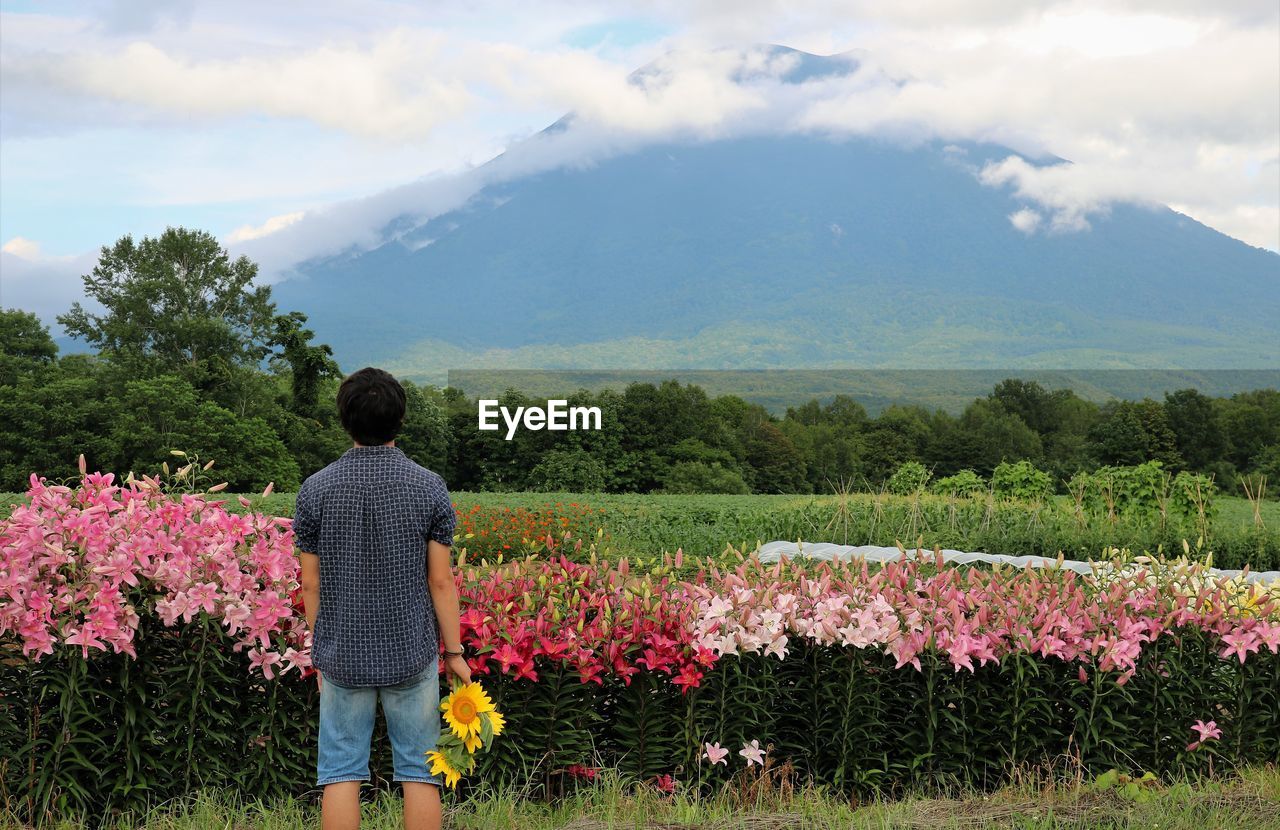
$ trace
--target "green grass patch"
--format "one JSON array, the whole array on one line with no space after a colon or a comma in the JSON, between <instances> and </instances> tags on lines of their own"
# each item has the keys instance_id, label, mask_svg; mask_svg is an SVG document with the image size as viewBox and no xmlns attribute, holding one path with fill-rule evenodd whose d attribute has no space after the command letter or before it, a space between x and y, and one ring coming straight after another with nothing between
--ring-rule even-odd
<instances>
[{"instance_id":1,"label":"green grass patch","mask_svg":"<svg viewBox=\"0 0 1280 830\"><path fill-rule=\"evenodd\" d=\"M979 828L1016 828L1032 830L1103 828L1181 830L1220 828L1248 830L1280 827L1280 773L1269 767L1248 769L1230 777L1192 782L1142 781L1132 788L1123 783L1051 781L1028 774L1021 783L989 793L967 792L940 798L914 794L895 799L849 800L824 791L792 786L782 775L745 775L711 797L678 790L669 796L648 785L624 781L606 772L596 783L549 802L526 800L517 793L480 793L460 802L446 796L444 826L461 830L611 830L623 828L785 830L792 828L847 828L851 830ZM85 830L102 827L154 830L296 830L318 826L319 812L314 797L266 803L216 791L160 806L141 816L121 815L101 823L65 821L47 825L62 830ZM362 826L371 830L402 828L399 797L384 792L373 795L364 805ZM22 827L9 815L0 814L0 828Z\"/></svg>"}]
</instances>

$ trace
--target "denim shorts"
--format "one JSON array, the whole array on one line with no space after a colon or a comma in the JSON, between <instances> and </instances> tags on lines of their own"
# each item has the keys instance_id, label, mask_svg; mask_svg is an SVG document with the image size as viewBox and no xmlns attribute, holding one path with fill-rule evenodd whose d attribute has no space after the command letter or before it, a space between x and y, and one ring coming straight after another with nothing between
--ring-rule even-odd
<instances>
[{"instance_id":1,"label":"denim shorts","mask_svg":"<svg viewBox=\"0 0 1280 830\"><path fill-rule=\"evenodd\" d=\"M369 761L376 706L380 698L393 755L394 781L442 784L441 776L431 774L425 754L436 747L441 731L438 666L433 662L422 672L396 685L377 687L343 687L324 676L320 694L319 743L317 770L317 786L346 781L366 781L370 778Z\"/></svg>"}]
</instances>

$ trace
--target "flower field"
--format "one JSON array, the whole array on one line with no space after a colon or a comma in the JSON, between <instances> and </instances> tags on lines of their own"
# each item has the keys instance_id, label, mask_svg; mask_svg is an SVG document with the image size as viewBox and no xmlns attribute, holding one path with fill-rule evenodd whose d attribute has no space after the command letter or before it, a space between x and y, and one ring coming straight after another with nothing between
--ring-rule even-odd
<instances>
[{"instance_id":1,"label":"flower field","mask_svg":"<svg viewBox=\"0 0 1280 830\"><path fill-rule=\"evenodd\" d=\"M995 787L1026 765L1074 759L1096 772L1114 768L1188 774L1280 759L1280 588L1211 578L1201 564L1142 559L1100 564L1094 573L946 567L928 556L882 566L662 557L645 566L601 557L589 544L573 553L461 564L462 632L474 669L506 721L502 740L467 780L555 795L607 768L662 789L712 789L751 765L787 766L804 779L841 790L890 792L916 787ZM305 792L313 780L316 697L304 624L293 602L298 576L288 519L226 509L214 495L169 492L154 478L125 482L95 472L68 487L33 478L28 497L0 526L0 797L23 816L134 807L211 786L264 795Z\"/></svg>"}]
</instances>

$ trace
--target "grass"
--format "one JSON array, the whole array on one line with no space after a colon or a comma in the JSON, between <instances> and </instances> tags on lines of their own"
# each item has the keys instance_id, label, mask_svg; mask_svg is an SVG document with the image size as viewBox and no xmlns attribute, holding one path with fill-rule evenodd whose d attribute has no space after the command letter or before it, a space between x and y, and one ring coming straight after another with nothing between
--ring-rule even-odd
<instances>
[{"instance_id":1,"label":"grass","mask_svg":"<svg viewBox=\"0 0 1280 830\"><path fill-rule=\"evenodd\" d=\"M701 828L719 830L788 830L794 828L847 828L851 830L979 828L1020 828L1024 830L1059 828L1157 828L1171 830L1280 828L1280 772L1272 767L1247 769L1232 777L1195 783L1149 784L1130 792L1079 782L1049 781L1030 774L1018 784L989 794L967 793L948 798L905 797L894 800L851 801L825 792L792 787L780 776L745 778L710 798L680 792L668 797L650 787L629 785L605 773L597 783L551 803L526 800L507 794L479 795L446 807L445 826L462 830L612 830L616 828ZM103 827L155 830L290 830L318 826L318 810L311 800L294 800L265 804L226 793L208 793L155 809L138 820L123 816ZM400 828L399 798L384 792L364 805L364 828ZM61 830L86 830L97 825L68 822L50 825ZM0 828L16 828L20 825L0 814Z\"/></svg>"}]
</instances>

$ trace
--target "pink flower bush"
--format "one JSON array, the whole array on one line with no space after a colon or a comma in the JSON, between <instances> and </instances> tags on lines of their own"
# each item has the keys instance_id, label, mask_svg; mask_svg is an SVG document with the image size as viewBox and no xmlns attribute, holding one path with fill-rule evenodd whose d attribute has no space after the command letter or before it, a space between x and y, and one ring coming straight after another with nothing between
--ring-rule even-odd
<instances>
[{"instance_id":1,"label":"pink flower bush","mask_svg":"<svg viewBox=\"0 0 1280 830\"><path fill-rule=\"evenodd\" d=\"M615 565L602 563L578 564L563 558L544 559L528 558L483 571L476 568L459 569L458 582L463 609L460 621L463 640L480 654L472 662L474 672L497 672L536 681L539 676L535 661L564 665L577 673L582 683L602 683L605 676L615 676L629 685L633 676L642 671L664 675L684 691L697 686L703 675L701 669L714 663L714 655L693 645L691 633L697 605L663 568L634 575L626 558Z\"/></svg>"},{"instance_id":2,"label":"pink flower bush","mask_svg":"<svg viewBox=\"0 0 1280 830\"><path fill-rule=\"evenodd\" d=\"M309 644L303 619L294 612L289 596L298 586L298 567L289 520L257 514L235 515L202 495L165 493L157 479L146 477L117 485L112 474L87 474L76 489L31 476L28 505L18 505L0 525L0 639L15 635L25 656L38 660L60 643L78 647L86 658L92 650L135 655L134 639L142 614L154 613L167 627L192 622L201 614L216 619L235 641L234 650L249 649L249 664L269 679L279 672L309 667Z\"/></svg>"},{"instance_id":3,"label":"pink flower bush","mask_svg":"<svg viewBox=\"0 0 1280 830\"><path fill-rule=\"evenodd\" d=\"M586 684L614 677L627 684L640 672L660 675L687 693L725 656L753 653L785 659L796 644L876 650L892 657L896 666L921 669L921 654L937 653L957 672L999 662L1012 654L1079 663L1082 683L1090 678L1085 663L1128 680L1147 644L1180 630L1199 629L1215 638L1221 658L1242 663L1262 649L1280 653L1280 590L1212 578L1201 565L1140 560L1121 566L1100 566L1095 573L946 567L925 557L871 568L865 563L762 563L752 558L731 569L709 564L693 578L679 582L670 574L681 562L679 554L648 570L633 570L628 560L579 564L562 557L522 559L493 567L459 567L462 637L476 653L472 668L536 682L541 666L563 665ZM269 679L311 666L304 615L296 603L298 567L289 520L255 513L234 515L204 494L170 494L148 477L118 486L112 475L93 473L73 489L32 477L28 501L0 523L0 639L16 639L23 653L36 660L59 645L132 655L141 614L153 614L170 627L207 617L218 621L253 669Z\"/></svg>"},{"instance_id":4,"label":"pink flower bush","mask_svg":"<svg viewBox=\"0 0 1280 830\"><path fill-rule=\"evenodd\" d=\"M732 570L709 569L684 587L697 600L699 613L693 623L693 647L719 656L758 652L784 659L795 638L816 645L879 649L894 658L897 667L921 668L920 655L928 650L944 655L956 671L971 671L1015 653L1067 661L1096 662L1102 671L1119 671L1121 683L1130 676L1144 647L1161 636L1191 627L1218 637L1221 657L1242 661L1262 647L1280 653L1280 602L1272 591L1241 591L1232 580L1208 578L1205 567L1183 562L1178 568L1161 568L1158 563L1123 574L1081 575L1069 570L1017 570L944 567L940 561L914 559L888 564L873 571L864 563L803 563L795 561L767 565L751 558Z\"/></svg>"}]
</instances>

